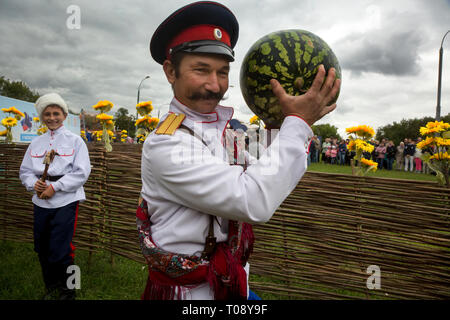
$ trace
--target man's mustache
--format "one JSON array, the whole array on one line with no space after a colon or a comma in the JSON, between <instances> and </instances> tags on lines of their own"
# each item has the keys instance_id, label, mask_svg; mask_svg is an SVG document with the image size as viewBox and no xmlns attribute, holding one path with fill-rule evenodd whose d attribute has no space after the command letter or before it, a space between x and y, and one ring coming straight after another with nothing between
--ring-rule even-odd
<instances>
[{"instance_id":1,"label":"man's mustache","mask_svg":"<svg viewBox=\"0 0 450 320\"><path fill-rule=\"evenodd\" d=\"M224 95L219 92L220 93L215 93L210 91L206 91L206 93L196 92L195 92L188 98L191 100L197 101L198 100L216 100L220 101Z\"/></svg>"}]
</instances>

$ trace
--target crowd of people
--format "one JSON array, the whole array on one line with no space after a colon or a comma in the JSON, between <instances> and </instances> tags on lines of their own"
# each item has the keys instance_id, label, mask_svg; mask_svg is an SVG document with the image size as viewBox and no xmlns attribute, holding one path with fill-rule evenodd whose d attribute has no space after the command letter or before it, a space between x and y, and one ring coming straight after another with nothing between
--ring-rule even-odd
<instances>
[{"instance_id":1,"label":"crowd of people","mask_svg":"<svg viewBox=\"0 0 450 320\"><path fill-rule=\"evenodd\" d=\"M373 153L364 153L364 158L372 160L378 163L378 170L401 170L419 173L431 173L430 168L425 164L421 158L422 154L426 152L432 154L434 150L427 148L423 150L415 146L422 140L420 137L415 140L414 139L406 138L397 145L391 140L384 138L379 141L374 139L369 141L374 147ZM339 140L333 137L326 138L322 143L320 137L314 136L310 146L308 157L308 164L321 162L322 163L341 165L350 165L351 160L355 155L355 151L349 151L347 147L350 140L346 139Z\"/></svg>"}]
</instances>

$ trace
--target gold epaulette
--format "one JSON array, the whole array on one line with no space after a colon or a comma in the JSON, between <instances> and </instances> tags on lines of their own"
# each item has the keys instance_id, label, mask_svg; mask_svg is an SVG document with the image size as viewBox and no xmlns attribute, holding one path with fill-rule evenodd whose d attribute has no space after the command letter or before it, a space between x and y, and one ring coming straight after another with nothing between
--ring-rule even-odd
<instances>
[{"instance_id":1,"label":"gold epaulette","mask_svg":"<svg viewBox=\"0 0 450 320\"><path fill-rule=\"evenodd\" d=\"M178 114L171 113L161 124L158 128L155 133L160 134L173 135L175 132L179 127L185 118L185 114Z\"/></svg>"}]
</instances>

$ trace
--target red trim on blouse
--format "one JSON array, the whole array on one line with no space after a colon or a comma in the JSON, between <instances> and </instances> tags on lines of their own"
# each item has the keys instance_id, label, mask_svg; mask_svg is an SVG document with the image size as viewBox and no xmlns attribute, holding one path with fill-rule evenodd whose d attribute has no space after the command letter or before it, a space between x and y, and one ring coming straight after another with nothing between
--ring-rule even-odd
<instances>
[{"instance_id":1,"label":"red trim on blouse","mask_svg":"<svg viewBox=\"0 0 450 320\"><path fill-rule=\"evenodd\" d=\"M288 115L285 117L292 116L296 117L304 121L310 128L312 130L311 126L301 117L297 115Z\"/></svg>"}]
</instances>

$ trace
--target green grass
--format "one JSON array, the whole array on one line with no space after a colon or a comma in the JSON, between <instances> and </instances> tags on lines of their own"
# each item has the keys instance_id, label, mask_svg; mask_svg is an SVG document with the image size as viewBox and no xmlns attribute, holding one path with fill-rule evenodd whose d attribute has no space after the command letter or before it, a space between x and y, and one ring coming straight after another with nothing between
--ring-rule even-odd
<instances>
[{"instance_id":1,"label":"green grass","mask_svg":"<svg viewBox=\"0 0 450 320\"><path fill-rule=\"evenodd\" d=\"M114 266L111 265L110 254L106 252L93 253L90 268L88 264L89 255L87 251L81 250L76 250L75 262L81 269L81 289L77 291L77 300L139 300L146 284L148 272L146 266L132 260L116 255L114 257ZM0 300L40 300L44 294L44 285L37 256L33 249L33 244L10 241L0 240L0 269L2 273L0 280ZM256 293L264 299L270 299L274 300L284 298L271 294ZM254 275L250 279L261 282L262 277Z\"/></svg>"},{"instance_id":2,"label":"green grass","mask_svg":"<svg viewBox=\"0 0 450 320\"><path fill-rule=\"evenodd\" d=\"M436 181L436 177L430 174L407 172L403 170L390 170L382 169L375 172L371 172L366 175L372 177L399 179L421 180L424 181ZM351 175L352 173L351 167L346 165L343 166L339 165L335 165L320 163L311 163L309 167L308 166L308 171L315 172L322 172L342 174L347 174Z\"/></svg>"},{"instance_id":3,"label":"green grass","mask_svg":"<svg viewBox=\"0 0 450 320\"><path fill-rule=\"evenodd\" d=\"M110 254L106 252L93 253L91 265L88 265L89 252L77 249L75 262L81 269L81 289L77 291L77 300L139 300L145 286L147 278L147 268L142 264L120 256L114 255L115 264L111 265ZM44 285L42 279L40 266L36 254L33 249L33 244L10 241L0 240L0 266L2 273L0 280L0 300L40 300L44 293ZM311 288L341 294L351 297L362 298L361 294L351 291L319 287L311 284L302 284L297 282L296 285L305 288ZM250 282L281 284L285 282L269 277L250 274ZM292 299L289 295L266 293L253 290L264 300Z\"/></svg>"},{"instance_id":4,"label":"green grass","mask_svg":"<svg viewBox=\"0 0 450 320\"><path fill-rule=\"evenodd\" d=\"M106 252L93 253L91 267L88 266L88 252L83 250L76 250L75 259L75 264L79 266L81 271L81 289L77 290L77 300L138 300L145 287L147 276L147 270L146 266L132 260L115 255L115 262L113 267L110 262L110 254ZM0 269L2 273L0 280L0 300L36 300L41 299L44 293L44 285L37 256L33 249L34 244L0 240Z\"/></svg>"}]
</instances>

